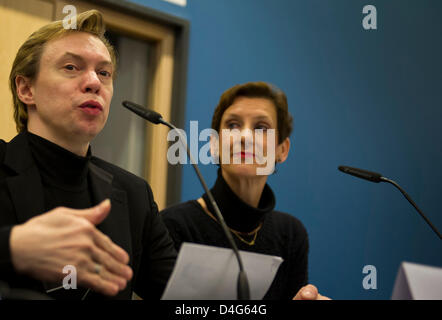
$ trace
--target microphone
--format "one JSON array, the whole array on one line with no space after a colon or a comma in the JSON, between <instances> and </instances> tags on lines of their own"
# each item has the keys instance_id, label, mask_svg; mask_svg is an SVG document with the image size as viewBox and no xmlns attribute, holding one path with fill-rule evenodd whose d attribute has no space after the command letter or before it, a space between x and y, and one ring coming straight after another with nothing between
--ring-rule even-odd
<instances>
[{"instance_id":1,"label":"microphone","mask_svg":"<svg viewBox=\"0 0 442 320\"><path fill-rule=\"evenodd\" d=\"M123 101L122 104L127 108L136 114L147 120L152 123L157 124L162 123L163 119L161 115L158 113L152 110L146 109L137 104L134 103L129 101Z\"/></svg>"},{"instance_id":2,"label":"microphone","mask_svg":"<svg viewBox=\"0 0 442 320\"><path fill-rule=\"evenodd\" d=\"M383 177L381 174L361 169L345 166L339 166L338 169L343 172L369 181L378 183L381 182L386 182L391 184L395 186L404 196L417 211L425 221L427 223L440 239L442 239L441 235L437 229L418 207L408 194L394 181L390 179Z\"/></svg>"},{"instance_id":3,"label":"microphone","mask_svg":"<svg viewBox=\"0 0 442 320\"><path fill-rule=\"evenodd\" d=\"M360 169L344 166L339 166L338 169L343 172L360 178L368 180L374 182L379 183L381 180L382 175L378 173L368 171Z\"/></svg>"},{"instance_id":4,"label":"microphone","mask_svg":"<svg viewBox=\"0 0 442 320\"><path fill-rule=\"evenodd\" d=\"M238 300L250 300L250 294L248 280L238 249L231 233L225 222L225 221L215 200L199 170L191 154L185 138L180 131L172 124L164 120L160 114L154 111L145 108L139 105L129 101L123 101L122 105L148 121L155 124L163 124L167 126L171 129L175 129L185 147L191 163L205 191L206 192L213 207L218 220L233 250L239 265L239 273L237 281L237 292Z\"/></svg>"}]
</instances>

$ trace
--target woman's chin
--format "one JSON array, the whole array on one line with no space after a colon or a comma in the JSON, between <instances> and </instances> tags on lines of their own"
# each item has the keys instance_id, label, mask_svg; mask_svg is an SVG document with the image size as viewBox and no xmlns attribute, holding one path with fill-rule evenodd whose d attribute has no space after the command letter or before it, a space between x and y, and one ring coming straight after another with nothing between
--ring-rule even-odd
<instances>
[{"instance_id":1,"label":"woman's chin","mask_svg":"<svg viewBox=\"0 0 442 320\"><path fill-rule=\"evenodd\" d=\"M227 165L222 165L222 170L228 172L228 173L237 177L249 178L253 178L259 176L257 173L257 169L261 166L259 166L255 164L231 164Z\"/></svg>"}]
</instances>

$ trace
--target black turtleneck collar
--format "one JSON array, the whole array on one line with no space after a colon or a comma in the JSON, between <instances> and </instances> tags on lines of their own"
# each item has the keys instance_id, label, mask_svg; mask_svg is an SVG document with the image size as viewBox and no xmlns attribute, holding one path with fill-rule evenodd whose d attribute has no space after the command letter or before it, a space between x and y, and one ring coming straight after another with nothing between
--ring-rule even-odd
<instances>
[{"instance_id":1,"label":"black turtleneck collar","mask_svg":"<svg viewBox=\"0 0 442 320\"><path fill-rule=\"evenodd\" d=\"M266 184L264 188L257 208L250 206L239 198L232 190L222 176L221 169L219 169L217 179L211 191L227 225L234 230L242 232L249 232L257 228L264 218L266 214L273 211L275 204L275 197L270 187ZM215 218L216 216L215 211L212 206L206 193L204 193L203 198L209 210Z\"/></svg>"},{"instance_id":2,"label":"black turtleneck collar","mask_svg":"<svg viewBox=\"0 0 442 320\"><path fill-rule=\"evenodd\" d=\"M32 154L40 171L42 177L43 183L66 190L80 190L87 187L87 182L88 164L91 157L91 151L89 147L86 157L81 157L39 136L29 132L26 132Z\"/></svg>"}]
</instances>

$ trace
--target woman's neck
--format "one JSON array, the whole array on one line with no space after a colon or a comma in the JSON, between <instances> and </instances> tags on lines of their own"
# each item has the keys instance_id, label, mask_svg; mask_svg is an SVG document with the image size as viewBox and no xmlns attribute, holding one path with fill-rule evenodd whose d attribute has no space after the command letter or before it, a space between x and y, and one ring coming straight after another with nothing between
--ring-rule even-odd
<instances>
[{"instance_id":1,"label":"woman's neck","mask_svg":"<svg viewBox=\"0 0 442 320\"><path fill-rule=\"evenodd\" d=\"M263 221L266 215L272 212L275 206L275 200L273 192L268 185L264 183L264 187L259 187L265 179L261 179L253 181L242 179L239 181L235 180L231 185L237 188L236 190L230 187L229 183L225 179L221 169L219 169L217 179L214 185L210 190L222 214L227 225L231 228L239 232L248 233L256 229ZM207 192L198 201L210 216L215 217L216 212L212 202L209 198ZM246 192L245 187L250 187ZM228 173L226 176L229 177Z\"/></svg>"},{"instance_id":2,"label":"woman's neck","mask_svg":"<svg viewBox=\"0 0 442 320\"><path fill-rule=\"evenodd\" d=\"M231 175L223 170L221 170L222 175L224 179L234 193L244 202L253 207L257 208L265 185L266 184L267 176L257 176L252 178L236 177Z\"/></svg>"}]
</instances>

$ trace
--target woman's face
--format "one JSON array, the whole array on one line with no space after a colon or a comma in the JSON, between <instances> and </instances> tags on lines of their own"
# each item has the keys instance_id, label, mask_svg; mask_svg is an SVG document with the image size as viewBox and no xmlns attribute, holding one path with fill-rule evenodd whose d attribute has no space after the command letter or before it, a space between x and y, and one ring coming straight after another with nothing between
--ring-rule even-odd
<instances>
[{"instance_id":1,"label":"woman's face","mask_svg":"<svg viewBox=\"0 0 442 320\"><path fill-rule=\"evenodd\" d=\"M232 105L226 109L222 116L220 125L219 136L219 147L218 151L220 164L223 172L239 177L255 177L258 175L267 175L273 172L275 160L280 159L283 155L285 160L286 155L282 154L287 150L281 145L289 144L288 139L280 145L278 145L277 118L276 108L273 102L266 98L259 98L239 97L234 100ZM264 174L266 168L270 168L270 171Z\"/></svg>"}]
</instances>

